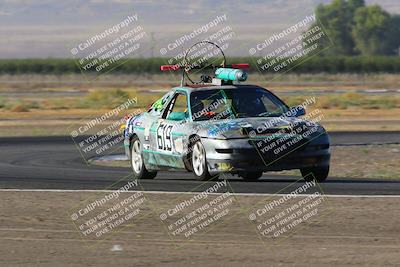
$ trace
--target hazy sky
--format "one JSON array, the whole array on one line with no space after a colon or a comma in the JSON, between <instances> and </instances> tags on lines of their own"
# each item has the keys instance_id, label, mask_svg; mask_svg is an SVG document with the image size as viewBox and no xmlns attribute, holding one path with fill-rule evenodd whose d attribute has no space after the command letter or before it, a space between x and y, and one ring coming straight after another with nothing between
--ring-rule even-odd
<instances>
[{"instance_id":1,"label":"hazy sky","mask_svg":"<svg viewBox=\"0 0 400 267\"><path fill-rule=\"evenodd\" d=\"M54 0L1 0L0 5L0 58L14 58L71 57L71 49L89 38L95 34L100 33L120 22L130 14L136 14L138 18L134 25L140 25L148 35L143 40L143 45L148 46L141 56L160 55L159 49L184 34L189 33L219 15L226 14L228 18L224 25L231 27L235 34L232 44L235 49L229 49L232 54L245 54L246 50L242 48L248 44L256 43L266 38L271 34L282 30L312 13L317 4L330 2L330 0L250 0L229 1L213 0L183 1L165 1L105 0L89 0L85 1L71 0L66 1ZM366 3L373 4L378 3L391 13L400 13L400 4L398 0L371 0Z\"/></svg>"}]
</instances>

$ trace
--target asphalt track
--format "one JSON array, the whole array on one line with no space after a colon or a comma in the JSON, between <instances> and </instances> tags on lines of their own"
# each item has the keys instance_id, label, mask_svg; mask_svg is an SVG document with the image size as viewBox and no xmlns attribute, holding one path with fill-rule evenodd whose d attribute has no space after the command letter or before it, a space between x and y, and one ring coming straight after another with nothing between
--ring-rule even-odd
<instances>
[{"instance_id":1,"label":"asphalt track","mask_svg":"<svg viewBox=\"0 0 400 267\"><path fill-rule=\"evenodd\" d=\"M54 189L77 190L98 190L118 188L126 183L120 179L129 179L131 169L125 168L117 168L87 165L69 136L61 137L20 137L0 138L0 189ZM325 194L340 195L400 195L400 181L369 179L349 179L337 177L330 177L328 181L320 185ZM141 185L144 190L153 191L185 192L202 190L208 186L202 182L195 181L191 173L181 172L160 172L155 180L142 180ZM284 190L280 191L290 184L297 181L300 177L287 177L277 176L272 173L264 175L260 181L255 183L245 182L235 176L229 176L228 181L234 192L239 193L288 193ZM371 132L365 133L337 132L331 133L332 145L358 145L374 143L381 144L387 143L394 144L400 144L400 132Z\"/></svg>"}]
</instances>

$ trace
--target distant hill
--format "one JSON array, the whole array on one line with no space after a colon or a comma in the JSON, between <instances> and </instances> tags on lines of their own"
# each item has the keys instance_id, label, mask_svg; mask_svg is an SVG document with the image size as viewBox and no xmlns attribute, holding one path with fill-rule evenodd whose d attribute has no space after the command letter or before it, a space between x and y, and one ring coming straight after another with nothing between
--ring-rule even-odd
<instances>
[{"instance_id":1,"label":"distant hill","mask_svg":"<svg viewBox=\"0 0 400 267\"><path fill-rule=\"evenodd\" d=\"M208 21L216 15L226 12L228 16L228 24L232 26L236 34L235 40L231 42L238 48L243 42L252 43L260 41L268 35L281 30L307 15L311 14L316 6L321 3L327 3L331 0L237 0L233 1L211 0L185 1L181 0L171 1L141 1L119 0L64 1L52 0L14 0L0 2L0 35L0 58L51 57L71 57L69 50L76 44L122 20L129 13L137 13L141 24L148 33L153 32L152 46L153 52L158 51L162 44L194 29ZM378 4L391 13L400 13L400 4L398 0L367 0L367 4ZM245 50L237 49L233 54L245 54ZM148 50L143 56L149 56L152 52ZM222 7L222 11L215 7Z\"/></svg>"}]
</instances>

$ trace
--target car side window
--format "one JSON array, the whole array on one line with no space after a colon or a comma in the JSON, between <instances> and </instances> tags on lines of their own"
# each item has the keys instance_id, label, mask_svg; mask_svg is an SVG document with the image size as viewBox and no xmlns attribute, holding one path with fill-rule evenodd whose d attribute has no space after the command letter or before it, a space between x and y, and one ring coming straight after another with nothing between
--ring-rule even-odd
<instances>
[{"instance_id":1,"label":"car side window","mask_svg":"<svg viewBox=\"0 0 400 267\"><path fill-rule=\"evenodd\" d=\"M176 93L169 104L168 105L162 117L164 119L178 120L182 120L188 117L188 113L187 98L186 94L182 93Z\"/></svg>"},{"instance_id":2,"label":"car side window","mask_svg":"<svg viewBox=\"0 0 400 267\"><path fill-rule=\"evenodd\" d=\"M152 104L151 108L148 111L149 113L155 116L161 116L161 115L165 109L165 107L173 96L173 91L170 91L163 96Z\"/></svg>"}]
</instances>

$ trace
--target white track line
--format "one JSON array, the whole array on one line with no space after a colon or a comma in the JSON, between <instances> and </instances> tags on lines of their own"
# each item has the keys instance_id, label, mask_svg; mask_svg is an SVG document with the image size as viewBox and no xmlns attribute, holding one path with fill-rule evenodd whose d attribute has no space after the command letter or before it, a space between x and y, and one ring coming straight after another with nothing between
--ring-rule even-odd
<instances>
[{"instance_id":1,"label":"white track line","mask_svg":"<svg viewBox=\"0 0 400 267\"><path fill-rule=\"evenodd\" d=\"M79 193L83 192L92 193L111 193L117 190L75 190L53 189L0 189L0 192L40 192L63 193L74 193L78 192ZM323 196L327 197L338 198L400 198L400 195L336 195L324 194ZM233 193L234 195L239 196L286 196L290 194L276 194L264 193L266 194L260 193ZM201 192L180 192L158 191L143 191L144 193L153 194L197 194ZM137 192L137 190L130 191L121 191L121 193L128 193ZM223 193L209 193L209 195L219 195ZM301 194L301 196L310 196L310 194Z\"/></svg>"}]
</instances>

